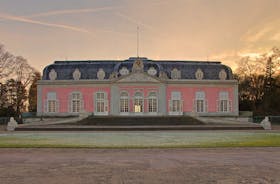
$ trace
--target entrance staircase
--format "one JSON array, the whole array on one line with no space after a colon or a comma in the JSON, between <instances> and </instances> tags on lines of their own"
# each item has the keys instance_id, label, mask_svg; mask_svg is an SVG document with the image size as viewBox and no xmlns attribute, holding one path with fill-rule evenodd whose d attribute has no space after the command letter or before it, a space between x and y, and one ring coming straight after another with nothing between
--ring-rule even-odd
<instances>
[{"instance_id":1,"label":"entrance staircase","mask_svg":"<svg viewBox=\"0 0 280 184\"><path fill-rule=\"evenodd\" d=\"M86 125L105 126L165 126L184 125L200 125L204 124L203 122L195 118L188 116L136 116L90 116L74 124Z\"/></svg>"},{"instance_id":2,"label":"entrance staircase","mask_svg":"<svg viewBox=\"0 0 280 184\"><path fill-rule=\"evenodd\" d=\"M255 124L249 123L222 123L214 124L212 123L210 124L203 120L202 122L199 118L196 118L188 116L153 116L149 117L137 116L90 116L86 118L78 121L71 122L57 123L48 124L32 125L21 126L15 129L18 131L160 131L167 130L165 131L174 130L264 130L261 126Z\"/></svg>"}]
</instances>

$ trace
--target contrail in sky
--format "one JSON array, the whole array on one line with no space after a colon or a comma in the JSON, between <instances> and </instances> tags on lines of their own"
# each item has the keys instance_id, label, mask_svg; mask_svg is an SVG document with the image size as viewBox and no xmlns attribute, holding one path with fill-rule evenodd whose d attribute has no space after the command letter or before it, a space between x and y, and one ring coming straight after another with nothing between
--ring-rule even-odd
<instances>
[{"instance_id":1,"label":"contrail in sky","mask_svg":"<svg viewBox=\"0 0 280 184\"><path fill-rule=\"evenodd\" d=\"M85 29L80 28L73 26L66 25L64 24L60 24L50 23L34 20L28 18L17 16L10 15L6 14L1 14L0 12L0 18L4 19L5 20L9 20L18 22L22 22L32 24L40 25L50 27L60 28L74 31L79 32L91 34L93 33Z\"/></svg>"},{"instance_id":2,"label":"contrail in sky","mask_svg":"<svg viewBox=\"0 0 280 184\"><path fill-rule=\"evenodd\" d=\"M29 18L40 17L44 17L56 15L73 14L86 13L93 12L97 12L109 10L115 9L120 7L110 6L108 7L95 8L81 9L71 9L52 11L40 13L27 16L25 16Z\"/></svg>"},{"instance_id":3,"label":"contrail in sky","mask_svg":"<svg viewBox=\"0 0 280 184\"><path fill-rule=\"evenodd\" d=\"M147 24L145 24L135 19L134 19L129 16L119 12L117 12L116 15L128 21L141 27L147 28L151 30L154 30L153 27Z\"/></svg>"}]
</instances>

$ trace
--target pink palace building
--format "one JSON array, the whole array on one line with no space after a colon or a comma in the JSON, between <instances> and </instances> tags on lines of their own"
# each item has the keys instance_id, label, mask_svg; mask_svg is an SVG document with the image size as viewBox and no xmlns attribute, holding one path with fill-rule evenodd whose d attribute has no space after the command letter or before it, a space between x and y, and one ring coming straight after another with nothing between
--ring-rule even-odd
<instances>
[{"instance_id":1,"label":"pink palace building","mask_svg":"<svg viewBox=\"0 0 280 184\"><path fill-rule=\"evenodd\" d=\"M152 60L140 57L132 57L123 61L112 60L67 61L56 61L52 64L46 67L43 72L43 78L38 83L38 93L37 116L61 116L78 115L82 113L104 116L164 116L181 115L210 116L238 116L238 83L233 78L232 72L230 68L218 62L188 61L182 61Z\"/></svg>"}]
</instances>

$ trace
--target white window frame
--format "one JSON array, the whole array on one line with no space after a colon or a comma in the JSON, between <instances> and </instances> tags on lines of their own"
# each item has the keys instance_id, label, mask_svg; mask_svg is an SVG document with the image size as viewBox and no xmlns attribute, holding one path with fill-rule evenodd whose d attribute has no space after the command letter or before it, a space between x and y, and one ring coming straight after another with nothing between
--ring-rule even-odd
<instances>
[{"instance_id":1,"label":"white window frame","mask_svg":"<svg viewBox=\"0 0 280 184\"><path fill-rule=\"evenodd\" d=\"M133 112L136 114L143 114L144 112L144 106L145 108L144 99L143 92L139 91L137 91L134 93L133 102ZM140 106L140 111L136 111L136 110L135 106L138 105ZM139 94L141 95L138 95Z\"/></svg>"},{"instance_id":2,"label":"white window frame","mask_svg":"<svg viewBox=\"0 0 280 184\"><path fill-rule=\"evenodd\" d=\"M181 96L181 92L179 91L172 91L171 94L171 99L169 101L169 115L183 115L183 101Z\"/></svg>"},{"instance_id":3,"label":"white window frame","mask_svg":"<svg viewBox=\"0 0 280 184\"><path fill-rule=\"evenodd\" d=\"M217 111L221 113L226 113L231 112L231 101L229 99L229 93L225 91L221 91L220 93L219 91L219 99L217 101Z\"/></svg>"},{"instance_id":4,"label":"white window frame","mask_svg":"<svg viewBox=\"0 0 280 184\"><path fill-rule=\"evenodd\" d=\"M45 112L50 113L57 113L59 108L59 104L57 99L57 95L56 92L48 92L47 95L46 103L46 107ZM51 105L54 105L54 107L51 107ZM53 110L50 110L51 109Z\"/></svg>"},{"instance_id":5,"label":"white window frame","mask_svg":"<svg viewBox=\"0 0 280 184\"><path fill-rule=\"evenodd\" d=\"M207 111L207 104L206 95L204 91L197 91L195 94L195 99L194 108L196 113L206 113Z\"/></svg>"},{"instance_id":6,"label":"white window frame","mask_svg":"<svg viewBox=\"0 0 280 184\"><path fill-rule=\"evenodd\" d=\"M147 107L148 109L147 110L149 114L157 114L158 112L158 96L156 92L152 91L150 92L149 92L147 100L148 102L147 101L148 107Z\"/></svg>"},{"instance_id":7,"label":"white window frame","mask_svg":"<svg viewBox=\"0 0 280 184\"><path fill-rule=\"evenodd\" d=\"M129 105L129 93L126 91L121 91L120 96L120 102L119 106L120 104L119 110L121 115L128 115L130 110ZM122 94L126 94L127 95L122 95Z\"/></svg>"},{"instance_id":8,"label":"white window frame","mask_svg":"<svg viewBox=\"0 0 280 184\"><path fill-rule=\"evenodd\" d=\"M103 91L97 91L96 93L95 91L94 97L95 105L94 114L97 115L108 115L108 97L107 92ZM96 98L100 95L98 94L103 94L103 97L105 98ZM100 109L99 105L103 104L103 108L102 110L102 105Z\"/></svg>"},{"instance_id":9,"label":"white window frame","mask_svg":"<svg viewBox=\"0 0 280 184\"><path fill-rule=\"evenodd\" d=\"M70 92L69 101L69 112L72 113L79 113L83 111L83 98L82 93L77 91L76 93L76 91L71 93ZM74 97L77 96L78 94L79 98ZM74 108L75 103L76 105Z\"/></svg>"}]
</instances>

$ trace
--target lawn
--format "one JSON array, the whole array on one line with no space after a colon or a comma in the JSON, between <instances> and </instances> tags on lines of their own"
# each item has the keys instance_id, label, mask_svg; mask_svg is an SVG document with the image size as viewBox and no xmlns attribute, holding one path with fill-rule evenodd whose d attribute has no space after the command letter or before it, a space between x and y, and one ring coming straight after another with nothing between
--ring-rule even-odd
<instances>
[{"instance_id":1,"label":"lawn","mask_svg":"<svg viewBox=\"0 0 280 184\"><path fill-rule=\"evenodd\" d=\"M63 147L68 148L175 148L198 147L258 147L269 146L271 147L280 146L280 133L266 132L247 132L227 131L223 132L219 131L207 132L180 132L157 131L153 132L84 132L80 133L76 132L72 132L28 133L8 133L0 134L0 148L37 148L44 147L59 148Z\"/></svg>"}]
</instances>

